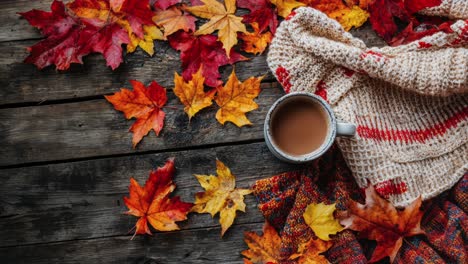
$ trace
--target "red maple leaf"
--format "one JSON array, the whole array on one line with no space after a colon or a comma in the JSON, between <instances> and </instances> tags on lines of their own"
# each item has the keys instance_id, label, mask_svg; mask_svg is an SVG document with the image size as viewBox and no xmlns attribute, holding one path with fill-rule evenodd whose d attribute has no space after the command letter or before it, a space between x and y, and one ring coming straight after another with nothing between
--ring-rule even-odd
<instances>
[{"instance_id":1,"label":"red maple leaf","mask_svg":"<svg viewBox=\"0 0 468 264\"><path fill-rule=\"evenodd\" d=\"M58 1L54 1L51 6L51 12L47 12L35 9L24 13L18 13L27 20L31 25L40 29L42 34L47 38L27 49L32 53L25 59L25 63L32 63L41 69L50 65L55 64L58 70L63 70L68 69L71 63L82 63L82 56L87 55L80 52L80 47L76 45L80 38L81 27L79 22L68 14L63 3Z\"/></svg>"},{"instance_id":2,"label":"red maple leaf","mask_svg":"<svg viewBox=\"0 0 468 264\"><path fill-rule=\"evenodd\" d=\"M194 75L203 63L203 69L202 73L205 78L205 83L207 86L216 87L222 84L220 78L219 67L248 59L231 49L230 58L227 57L221 42L217 41L217 37L213 35L209 35L193 36L193 34L182 31L180 31L168 37L170 45L175 49L182 52L180 56L182 63L182 75L185 81L191 80L193 73Z\"/></svg>"},{"instance_id":3,"label":"red maple leaf","mask_svg":"<svg viewBox=\"0 0 468 264\"><path fill-rule=\"evenodd\" d=\"M169 7L181 2L181 0L151 0L150 2L152 6L157 9L165 10Z\"/></svg>"},{"instance_id":4,"label":"red maple leaf","mask_svg":"<svg viewBox=\"0 0 468 264\"><path fill-rule=\"evenodd\" d=\"M441 0L409 0L405 1L401 0L376 0L369 5L370 21L373 28L378 34L388 42L394 37L398 30L398 27L395 21L397 17L400 21L409 23L413 22L414 27L418 25L418 21L411 15L423 9L440 5Z\"/></svg>"},{"instance_id":5,"label":"red maple leaf","mask_svg":"<svg viewBox=\"0 0 468 264\"><path fill-rule=\"evenodd\" d=\"M243 16L243 22L251 24L255 22L258 23L259 28L260 32L264 32L268 26L273 34L274 34L278 25L277 10L275 6L271 4L270 0L237 0L237 6L240 8L245 8L250 10L249 14Z\"/></svg>"},{"instance_id":6,"label":"red maple leaf","mask_svg":"<svg viewBox=\"0 0 468 264\"><path fill-rule=\"evenodd\" d=\"M157 136L163 127L165 114L162 110L162 107L166 104L167 100L166 90L164 88L154 81L147 88L140 82L133 80L130 81L134 89L133 91L123 88L118 92L113 95L104 97L112 104L116 110L124 112L126 119L137 118L134 124L131 126L130 131L134 133L132 141L134 148L140 142L142 138L148 134L150 130L154 130Z\"/></svg>"},{"instance_id":7,"label":"red maple leaf","mask_svg":"<svg viewBox=\"0 0 468 264\"><path fill-rule=\"evenodd\" d=\"M107 65L114 69L119 66L122 61L122 44L129 43L129 39L126 33L121 27L114 23L104 23L95 19L78 19L70 15L62 2L58 1L54 1L51 6L51 12L47 12L39 10L33 10L24 13L20 13L30 24L38 28L46 38L33 46L28 48L30 54L25 60L25 62L35 64L39 69L55 64L58 70L65 70L69 68L71 63L78 63L82 64L82 57L93 52L98 52L103 54L107 62Z\"/></svg>"},{"instance_id":8,"label":"red maple leaf","mask_svg":"<svg viewBox=\"0 0 468 264\"><path fill-rule=\"evenodd\" d=\"M392 40L388 43L393 46L396 46L409 43L422 38L428 36L432 35L438 32L443 32L450 33L453 31L450 27L452 24L451 20L446 22L443 22L439 25L431 23L423 23L416 27L414 27L412 22L402 31L392 38Z\"/></svg>"},{"instance_id":9,"label":"red maple leaf","mask_svg":"<svg viewBox=\"0 0 468 264\"><path fill-rule=\"evenodd\" d=\"M174 159L169 159L164 166L151 171L148 179L143 187L139 185L137 181L133 178L130 179L129 193L129 197L124 197L124 202L129 210L125 213L139 217L135 227L135 234L142 234L146 233L152 235L148 225L148 221L156 230L163 231L169 231L178 230L179 228L175 221L187 220L187 214L194 204L190 203L182 202L178 196L170 198L169 196L177 186L172 181L175 172Z\"/></svg>"}]
</instances>

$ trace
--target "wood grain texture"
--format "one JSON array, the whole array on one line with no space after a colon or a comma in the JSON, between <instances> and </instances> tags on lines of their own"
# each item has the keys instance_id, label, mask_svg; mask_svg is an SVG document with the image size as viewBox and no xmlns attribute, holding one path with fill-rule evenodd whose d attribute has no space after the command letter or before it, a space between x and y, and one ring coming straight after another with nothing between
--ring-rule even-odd
<instances>
[{"instance_id":1,"label":"wood grain texture","mask_svg":"<svg viewBox=\"0 0 468 264\"><path fill-rule=\"evenodd\" d=\"M0 256L2 256L2 263L10 264L23 263L27 264L32 263L39 264L60 263L64 264L73 263L136 263L159 264L203 264L207 263L228 264L243 264L240 252L247 248L243 240L243 234L246 230L261 233L263 223L233 225L231 232L220 238L220 228L212 228L156 234L152 237L140 237L130 240L130 236L117 237L78 241L64 242L7 248L0 248Z\"/></svg>"},{"instance_id":2,"label":"wood grain texture","mask_svg":"<svg viewBox=\"0 0 468 264\"><path fill-rule=\"evenodd\" d=\"M171 108L165 108L166 116L165 125L158 138L153 131L142 140L136 149L132 149L131 142L132 133L127 131L135 120L126 120L121 112L114 110L112 105L105 100L94 100L82 102L18 108L0 110L0 129L1 133L0 142L0 165L8 165L33 162L60 160L147 151L171 149L241 141L259 139L263 138L263 121L267 111L273 102L283 94L282 90L273 84L262 84L263 90L256 101L260 104L258 109L247 114L253 125L240 128L230 123L223 125L219 124L215 118L217 107L213 106L200 112L189 122L188 117L183 110L183 106L172 92L168 92L169 99L168 104Z\"/></svg>"},{"instance_id":3,"label":"wood grain texture","mask_svg":"<svg viewBox=\"0 0 468 264\"><path fill-rule=\"evenodd\" d=\"M216 159L223 161L237 178L237 187L248 188L257 180L299 168L279 161L269 151L264 142L243 145L218 147L206 149L93 160L4 170L0 170L0 221L5 228L0 228L0 247L7 246L68 240L97 238L105 236L126 235L135 223L136 217L121 214L126 211L122 198L128 193L129 178L133 177L143 185L151 169L163 165L167 158L174 157L177 171L175 176L176 192L185 201L193 201L196 192L203 191L193 174L216 174ZM208 214L190 214L189 220L182 222L180 228L185 229L202 228L218 226L218 217L213 218ZM247 213L239 213L235 223L263 222L263 218L257 208L257 204L253 196L246 196Z\"/></svg>"}]
</instances>

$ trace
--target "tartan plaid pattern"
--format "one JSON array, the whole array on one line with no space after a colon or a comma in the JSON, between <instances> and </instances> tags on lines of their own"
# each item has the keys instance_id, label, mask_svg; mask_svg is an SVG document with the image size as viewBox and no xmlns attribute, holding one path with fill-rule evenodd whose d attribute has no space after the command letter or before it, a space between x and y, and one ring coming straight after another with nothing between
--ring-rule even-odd
<instances>
[{"instance_id":1,"label":"tartan plaid pattern","mask_svg":"<svg viewBox=\"0 0 468 264\"><path fill-rule=\"evenodd\" d=\"M336 202L338 210L344 210L347 199L352 199L363 203L364 191L358 187L346 165L339 149L335 146L322 157L301 170L285 173L257 181L253 187L254 193L259 203L259 208L266 220L270 222L278 231L282 238L281 256L286 259L297 250L299 244L306 241L315 236L312 231L306 224L302 216L308 204L324 202L328 204ZM424 236L417 236L406 238L396 258L394 263L468 263L467 245L468 217L466 212L468 207L468 172L451 190L423 203L424 216L422 220L422 229L428 234ZM324 254L331 263L366 263L375 247L375 241L359 240L353 231L347 230L335 236L333 246ZM387 257L382 263L389 262Z\"/></svg>"}]
</instances>

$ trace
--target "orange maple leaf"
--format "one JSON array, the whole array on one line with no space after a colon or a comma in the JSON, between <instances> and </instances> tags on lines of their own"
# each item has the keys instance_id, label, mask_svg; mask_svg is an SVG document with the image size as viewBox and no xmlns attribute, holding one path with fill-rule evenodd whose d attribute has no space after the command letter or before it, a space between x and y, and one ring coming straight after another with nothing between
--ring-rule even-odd
<instances>
[{"instance_id":1,"label":"orange maple leaf","mask_svg":"<svg viewBox=\"0 0 468 264\"><path fill-rule=\"evenodd\" d=\"M374 251L370 262L375 262L389 255L391 263L394 260L403 242L403 238L425 233L420 227L420 222L424 212L420 210L422 201L420 197L407 207L402 210L398 210L389 202L378 195L373 186L369 186L366 190L366 200L364 205L351 200L347 203L348 211L337 212L340 223L348 229L359 231L359 237L377 241L377 245Z\"/></svg>"},{"instance_id":2,"label":"orange maple leaf","mask_svg":"<svg viewBox=\"0 0 468 264\"><path fill-rule=\"evenodd\" d=\"M284 18L288 17L288 16L292 11L294 9L298 7L305 6L305 4L301 2L299 2L295 0L270 0L270 2L276 6L278 10L278 15L282 16Z\"/></svg>"},{"instance_id":3,"label":"orange maple leaf","mask_svg":"<svg viewBox=\"0 0 468 264\"><path fill-rule=\"evenodd\" d=\"M233 70L225 85L217 87L217 94L215 100L220 108L216 114L216 118L223 126L226 121L230 121L239 127L252 124L247 118L245 114L258 108L258 106L253 100L261 92L260 83L263 77L251 77L243 82L239 81L233 69Z\"/></svg>"},{"instance_id":4,"label":"orange maple leaf","mask_svg":"<svg viewBox=\"0 0 468 264\"><path fill-rule=\"evenodd\" d=\"M154 81L146 88L141 82L134 80L130 81L134 89L133 92L123 87L120 92L117 92L113 95L104 97L113 104L115 109L119 111L122 111L127 119L136 118L135 123L131 126L130 131L134 133L132 141L134 149L142 138L148 134L152 128L158 136L163 127L165 114L161 108L166 104L167 100L166 90L156 82Z\"/></svg>"},{"instance_id":5,"label":"orange maple leaf","mask_svg":"<svg viewBox=\"0 0 468 264\"><path fill-rule=\"evenodd\" d=\"M242 251L241 254L247 258L244 258L244 263L280 263L281 261L280 255L281 239L274 227L267 222L265 222L263 229L263 234L264 235L260 236L254 232L244 232L244 240L247 245L249 249Z\"/></svg>"},{"instance_id":6,"label":"orange maple leaf","mask_svg":"<svg viewBox=\"0 0 468 264\"><path fill-rule=\"evenodd\" d=\"M164 29L164 36L166 37L180 30L187 32L191 31L195 31L195 24L196 18L184 12L177 6L174 6L166 10L157 10L153 19L156 24ZM181 6L184 8L184 5Z\"/></svg>"},{"instance_id":7,"label":"orange maple leaf","mask_svg":"<svg viewBox=\"0 0 468 264\"><path fill-rule=\"evenodd\" d=\"M190 119L199 111L211 105L216 89L212 89L208 92L204 92L204 85L205 78L203 77L202 70L203 66L201 65L199 69L196 73L192 75L192 80L185 82L182 76L179 76L175 71L174 82L175 86L173 90L175 94L185 106L184 111L186 112Z\"/></svg>"},{"instance_id":8,"label":"orange maple leaf","mask_svg":"<svg viewBox=\"0 0 468 264\"><path fill-rule=\"evenodd\" d=\"M180 229L175 221L182 221L187 219L187 214L190 210L193 204L180 201L180 197L176 196L171 198L169 196L177 186L172 181L175 172L174 159L172 158L167 161L165 165L154 170L150 174L148 179L142 188L134 178L130 178L129 193L129 197L124 197L124 203L129 209L125 214L133 215L139 218L135 226L135 235L146 233L150 235L152 234L149 228L148 223L157 230L162 231L171 231Z\"/></svg>"},{"instance_id":9,"label":"orange maple leaf","mask_svg":"<svg viewBox=\"0 0 468 264\"><path fill-rule=\"evenodd\" d=\"M290 256L289 260L296 260L296 263L301 264L328 264L329 262L326 257L320 254L327 251L334 243L330 241L324 241L320 239L310 239L309 241L304 243L300 244L298 248L298 252Z\"/></svg>"},{"instance_id":10,"label":"orange maple leaf","mask_svg":"<svg viewBox=\"0 0 468 264\"><path fill-rule=\"evenodd\" d=\"M263 53L263 52L271 41L273 37L272 33L268 31L262 34L259 29L258 23L254 22L251 25L254 31L254 32L241 33L240 37L244 42L242 48L246 52L255 54L255 55Z\"/></svg>"}]
</instances>

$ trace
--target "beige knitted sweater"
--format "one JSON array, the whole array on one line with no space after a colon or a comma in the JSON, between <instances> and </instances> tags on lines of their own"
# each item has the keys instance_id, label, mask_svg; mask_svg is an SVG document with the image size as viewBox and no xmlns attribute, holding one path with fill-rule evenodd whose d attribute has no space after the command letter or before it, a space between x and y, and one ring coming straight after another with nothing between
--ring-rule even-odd
<instances>
[{"instance_id":1,"label":"beige knitted sweater","mask_svg":"<svg viewBox=\"0 0 468 264\"><path fill-rule=\"evenodd\" d=\"M452 25L449 33L441 32L406 45L395 47L369 48L359 39L344 31L340 24L315 9L306 7L297 9L294 16L282 22L270 47L267 60L271 69L286 91L310 91L323 97L332 105L338 120L354 123L357 127L357 135L352 138L339 138L338 143L359 186L366 187L368 179L381 194L398 206L406 206L421 194L424 200L433 197L450 188L461 178L468 168L468 74L468 20L459 20ZM424 12L443 14L453 18L468 18L468 0L445 0L443 5Z\"/></svg>"}]
</instances>

